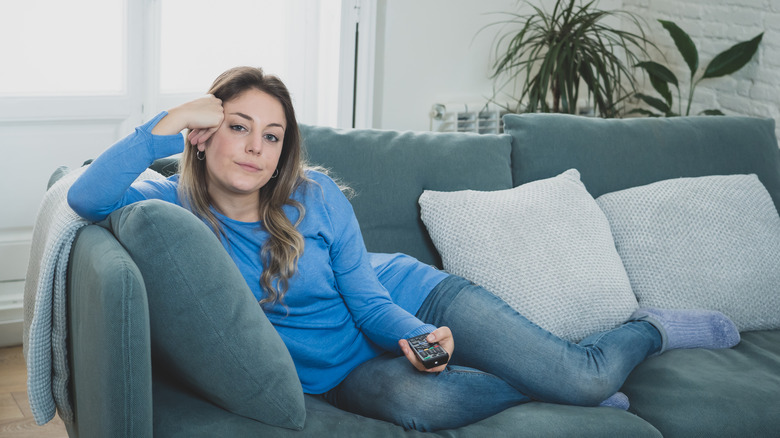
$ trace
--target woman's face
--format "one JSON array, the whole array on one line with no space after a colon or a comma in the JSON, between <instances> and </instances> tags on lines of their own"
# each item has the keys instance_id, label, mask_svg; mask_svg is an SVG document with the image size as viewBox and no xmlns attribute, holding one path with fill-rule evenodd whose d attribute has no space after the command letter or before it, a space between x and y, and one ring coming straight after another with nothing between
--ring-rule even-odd
<instances>
[{"instance_id":1,"label":"woman's face","mask_svg":"<svg viewBox=\"0 0 780 438\"><path fill-rule=\"evenodd\" d=\"M224 116L223 122L207 143L197 147L205 152L209 195L218 206L226 201L239 201L243 198L251 199L271 178L277 168L282 149L286 125L286 118L282 105L277 99L266 93L255 89L250 89L240 94L232 100L223 102Z\"/></svg>"}]
</instances>

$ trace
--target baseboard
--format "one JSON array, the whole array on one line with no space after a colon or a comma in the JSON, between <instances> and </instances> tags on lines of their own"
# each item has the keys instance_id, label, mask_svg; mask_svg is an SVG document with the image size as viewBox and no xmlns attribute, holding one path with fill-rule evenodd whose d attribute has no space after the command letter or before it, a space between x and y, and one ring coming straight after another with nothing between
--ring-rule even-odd
<instances>
[{"instance_id":1,"label":"baseboard","mask_svg":"<svg viewBox=\"0 0 780 438\"><path fill-rule=\"evenodd\" d=\"M10 281L8 282L0 282L0 347L18 345L22 343L22 332L24 313L23 309L24 281Z\"/></svg>"},{"instance_id":2,"label":"baseboard","mask_svg":"<svg viewBox=\"0 0 780 438\"><path fill-rule=\"evenodd\" d=\"M0 348L14 346L22 345L23 329L23 320L18 320L16 321L6 321L0 322Z\"/></svg>"}]
</instances>

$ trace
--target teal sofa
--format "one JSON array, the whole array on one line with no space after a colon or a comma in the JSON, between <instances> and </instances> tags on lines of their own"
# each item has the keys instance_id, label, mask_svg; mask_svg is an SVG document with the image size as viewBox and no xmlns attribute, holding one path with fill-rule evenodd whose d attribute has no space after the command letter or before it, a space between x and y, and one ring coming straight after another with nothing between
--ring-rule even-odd
<instances>
[{"instance_id":1,"label":"teal sofa","mask_svg":"<svg viewBox=\"0 0 780 438\"><path fill-rule=\"evenodd\" d=\"M728 350L677 350L646 360L629 377L622 390L632 403L628 411L601 407L587 408L533 402L512 408L477 423L454 430L421 433L338 410L316 396L304 395L305 421L302 428L277 427L230 412L202 397L196 388L182 384L153 350L150 308L145 278L123 245L113 236L110 222L82 227L70 255L68 286L69 358L75 421L67 427L70 437L296 437L436 436L457 437L689 437L780 436L780 329L743 332L740 344ZM451 191L469 189L487 191L507 189L577 168L592 197L671 178L748 173L756 173L778 207L780 203L780 154L772 120L737 117L707 117L605 120L561 115L506 115L504 135L488 135L360 130L341 130L312 126L301 127L309 162L326 167L355 193L351 199L369 252L407 253L424 262L440 266L442 261L420 218L418 199L424 190ZM165 160L154 167L165 172L176 166ZM174 322L188 319L186 312L167 315ZM232 377L214 375L216 380Z\"/></svg>"}]
</instances>

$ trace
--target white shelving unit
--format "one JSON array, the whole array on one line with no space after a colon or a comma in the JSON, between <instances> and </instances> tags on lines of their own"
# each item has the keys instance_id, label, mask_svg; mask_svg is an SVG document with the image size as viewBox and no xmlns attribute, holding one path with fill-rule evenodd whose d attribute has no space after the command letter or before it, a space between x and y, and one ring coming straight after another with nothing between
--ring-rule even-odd
<instances>
[{"instance_id":1,"label":"white shelving unit","mask_svg":"<svg viewBox=\"0 0 780 438\"><path fill-rule=\"evenodd\" d=\"M431 130L438 132L469 132L483 134L495 134L503 132L503 126L502 117L507 111L489 103L483 103L481 104L434 104L430 112Z\"/></svg>"}]
</instances>

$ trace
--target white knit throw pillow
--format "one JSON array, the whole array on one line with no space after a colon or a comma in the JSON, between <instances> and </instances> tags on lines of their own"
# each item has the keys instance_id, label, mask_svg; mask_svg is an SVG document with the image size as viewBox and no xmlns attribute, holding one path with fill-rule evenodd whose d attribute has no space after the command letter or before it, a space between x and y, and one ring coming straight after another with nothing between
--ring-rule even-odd
<instances>
[{"instance_id":1,"label":"white knit throw pillow","mask_svg":"<svg viewBox=\"0 0 780 438\"><path fill-rule=\"evenodd\" d=\"M490 192L467 191L449 192L425 191L419 199L423 220L448 272L464 277L494 293L534 323L562 338L576 342L591 334L613 328L626 320L637 307L626 272L616 251L607 219L580 180L579 172L573 169L555 177L532 182L512 189Z\"/></svg>"},{"instance_id":2,"label":"white knit throw pillow","mask_svg":"<svg viewBox=\"0 0 780 438\"><path fill-rule=\"evenodd\" d=\"M719 310L729 316L741 331L780 328L780 217L768 192L755 175L728 175L668 180L602 195L597 201L610 221L618 251L622 257L634 291L641 305L671 308L699 308Z\"/></svg>"}]
</instances>

